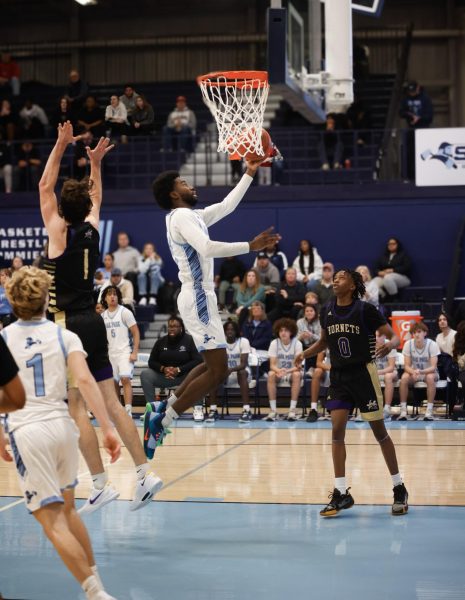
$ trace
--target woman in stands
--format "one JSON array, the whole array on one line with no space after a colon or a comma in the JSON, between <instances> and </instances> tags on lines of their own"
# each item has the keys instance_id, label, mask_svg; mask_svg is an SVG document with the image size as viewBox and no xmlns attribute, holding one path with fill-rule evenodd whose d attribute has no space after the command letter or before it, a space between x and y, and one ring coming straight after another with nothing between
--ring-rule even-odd
<instances>
[{"instance_id":1,"label":"woman in stands","mask_svg":"<svg viewBox=\"0 0 465 600\"><path fill-rule=\"evenodd\" d=\"M359 265L355 270L361 274L365 287L366 292L364 298L361 299L373 305L377 308L379 307L379 291L378 287L373 279L372 280L370 269L365 265Z\"/></svg>"},{"instance_id":2,"label":"woman in stands","mask_svg":"<svg viewBox=\"0 0 465 600\"><path fill-rule=\"evenodd\" d=\"M156 299L159 290L165 282L165 280L161 272L161 268L163 264L163 260L158 254L153 243L145 243L143 249L142 254L138 260L138 270L137 281L140 300L138 305L146 305L147 303L151 305L156 305ZM147 291L147 283L149 287Z\"/></svg>"},{"instance_id":3,"label":"woman in stands","mask_svg":"<svg viewBox=\"0 0 465 600\"><path fill-rule=\"evenodd\" d=\"M154 112L152 107L143 95L139 95L136 99L136 107L130 118L130 135L148 135L154 130Z\"/></svg>"},{"instance_id":4,"label":"woman in stands","mask_svg":"<svg viewBox=\"0 0 465 600\"><path fill-rule=\"evenodd\" d=\"M67 98L63 96L60 99L58 105L52 114L50 122L53 131L56 133L58 128L58 125L62 125L68 121L74 124L74 119L72 116L71 104Z\"/></svg>"},{"instance_id":5,"label":"woman in stands","mask_svg":"<svg viewBox=\"0 0 465 600\"><path fill-rule=\"evenodd\" d=\"M390 237L387 242L386 247L383 253L376 262L375 268L377 275L374 280L379 289L379 294L385 301L397 301L399 290L410 285L409 275L411 270L411 260L404 250L400 241L396 238Z\"/></svg>"},{"instance_id":6,"label":"woman in stands","mask_svg":"<svg viewBox=\"0 0 465 600\"><path fill-rule=\"evenodd\" d=\"M260 282L259 276L256 270L252 268L245 273L240 288L237 293L236 300L238 306L235 312L239 317L239 323L242 324L247 316L247 310L255 302L265 302L265 287Z\"/></svg>"},{"instance_id":7,"label":"woman in stands","mask_svg":"<svg viewBox=\"0 0 465 600\"><path fill-rule=\"evenodd\" d=\"M299 254L295 259L292 266L297 270L297 280L304 282L309 290L313 290L322 277L322 273L323 261L316 248L311 243L309 240L301 240L299 247Z\"/></svg>"}]
</instances>

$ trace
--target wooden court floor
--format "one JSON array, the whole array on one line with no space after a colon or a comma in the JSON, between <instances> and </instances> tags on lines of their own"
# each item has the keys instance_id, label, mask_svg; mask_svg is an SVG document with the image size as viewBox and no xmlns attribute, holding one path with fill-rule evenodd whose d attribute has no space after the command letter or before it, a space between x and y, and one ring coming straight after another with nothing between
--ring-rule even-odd
<instances>
[{"instance_id":1,"label":"wooden court floor","mask_svg":"<svg viewBox=\"0 0 465 600\"><path fill-rule=\"evenodd\" d=\"M333 485L333 476L331 456L331 432L327 423L319 423L317 427L303 424L252 424L241 428L236 422L220 423L212 425L184 423L174 427L162 447L158 448L152 463L153 469L164 481L164 487L156 499L163 501L201 500L247 503L307 504L324 504ZM390 427L390 434L396 446L400 468L409 492L411 505L452 506L465 506L465 429L438 429L433 424L422 428ZM357 504L390 504L392 500L392 484L378 445L366 424L351 424L346 436L347 452L347 480ZM131 499L135 477L131 460L125 448L118 463L108 467L110 480L121 493L121 499ZM14 465L0 461L0 496L11 497L20 496ZM90 480L85 463L81 458L76 498L86 498L90 487Z\"/></svg>"}]
</instances>

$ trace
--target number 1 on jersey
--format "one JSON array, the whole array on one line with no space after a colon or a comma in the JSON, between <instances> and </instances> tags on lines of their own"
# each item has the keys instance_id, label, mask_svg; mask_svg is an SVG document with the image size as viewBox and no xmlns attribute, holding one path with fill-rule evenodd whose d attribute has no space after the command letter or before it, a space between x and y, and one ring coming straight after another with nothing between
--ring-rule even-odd
<instances>
[{"instance_id":1,"label":"number 1 on jersey","mask_svg":"<svg viewBox=\"0 0 465 600\"><path fill-rule=\"evenodd\" d=\"M43 367L43 361L42 354L36 352L30 360L25 363L28 368L33 368L34 382L35 390L35 394L37 397L41 397L45 396L44 374Z\"/></svg>"}]
</instances>

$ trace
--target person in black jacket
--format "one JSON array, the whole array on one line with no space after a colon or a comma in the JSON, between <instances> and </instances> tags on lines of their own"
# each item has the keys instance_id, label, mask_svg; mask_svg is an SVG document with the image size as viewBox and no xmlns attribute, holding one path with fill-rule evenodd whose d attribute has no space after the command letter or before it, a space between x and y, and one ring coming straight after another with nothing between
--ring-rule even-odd
<instances>
[{"instance_id":1,"label":"person in black jacket","mask_svg":"<svg viewBox=\"0 0 465 600\"><path fill-rule=\"evenodd\" d=\"M373 279L379 289L379 295L386 301L396 301L398 298L398 290L411 284L409 277L411 269L411 260L404 250L398 239L392 237L388 239L385 251L375 264L375 271L378 275Z\"/></svg>"},{"instance_id":2,"label":"person in black jacket","mask_svg":"<svg viewBox=\"0 0 465 600\"><path fill-rule=\"evenodd\" d=\"M299 311L304 307L306 287L302 282L297 281L297 273L295 267L289 267L286 271L284 280L276 293L276 302L275 307L268 315L269 320L273 323L278 319L285 317L289 317L295 320L297 319Z\"/></svg>"},{"instance_id":3,"label":"person in black jacket","mask_svg":"<svg viewBox=\"0 0 465 600\"><path fill-rule=\"evenodd\" d=\"M168 334L158 339L151 352L147 368L141 372L141 383L144 393L147 402L153 402L156 387L170 389L178 387L190 371L203 361L195 346L192 336L186 333L182 319L173 315L168 321Z\"/></svg>"}]
</instances>

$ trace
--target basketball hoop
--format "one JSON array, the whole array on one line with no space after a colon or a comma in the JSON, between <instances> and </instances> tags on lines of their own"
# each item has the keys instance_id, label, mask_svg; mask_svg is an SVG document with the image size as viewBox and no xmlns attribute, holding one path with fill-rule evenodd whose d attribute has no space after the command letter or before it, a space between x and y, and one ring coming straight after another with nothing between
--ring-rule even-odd
<instances>
[{"instance_id":1,"label":"basketball hoop","mask_svg":"<svg viewBox=\"0 0 465 600\"><path fill-rule=\"evenodd\" d=\"M268 75L266 71L225 71L211 73L198 77L197 82L201 89L204 101L214 118L218 128L218 152L223 152L238 158L243 158L247 155L254 154L265 157L265 152L262 145L262 133L264 113L269 90Z\"/></svg>"}]
</instances>

